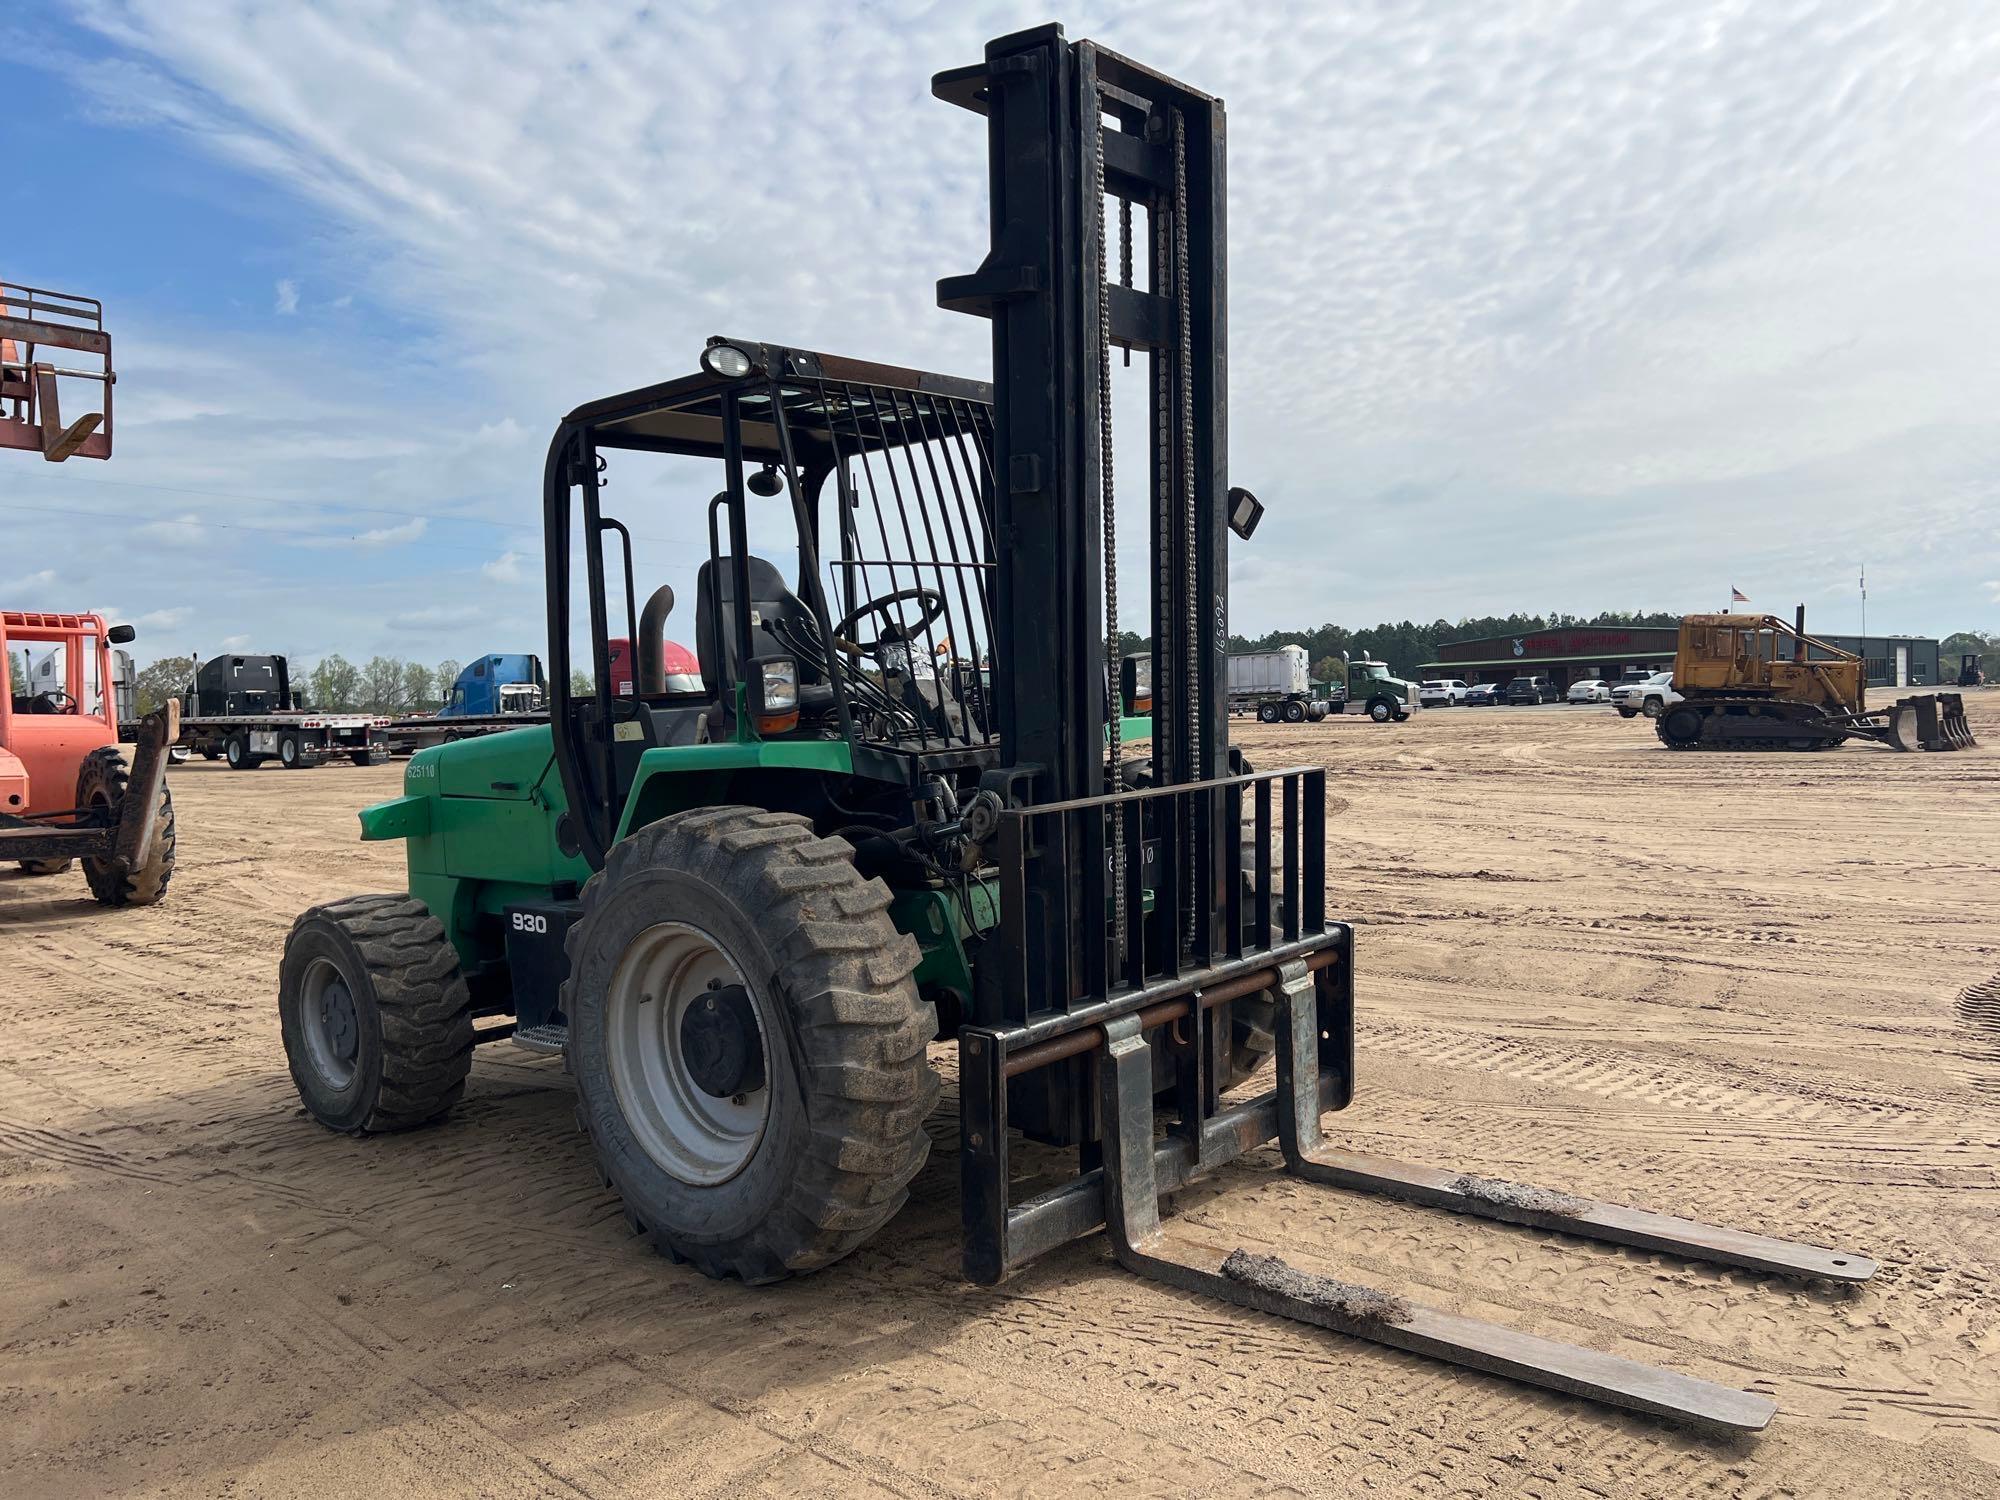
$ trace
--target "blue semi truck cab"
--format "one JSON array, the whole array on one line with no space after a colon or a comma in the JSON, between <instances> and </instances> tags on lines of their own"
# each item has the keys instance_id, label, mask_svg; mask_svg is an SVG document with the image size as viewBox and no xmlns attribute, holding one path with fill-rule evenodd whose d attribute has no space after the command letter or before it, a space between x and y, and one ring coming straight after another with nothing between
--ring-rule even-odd
<instances>
[{"instance_id":1,"label":"blue semi truck cab","mask_svg":"<svg viewBox=\"0 0 2000 1500\"><path fill-rule=\"evenodd\" d=\"M546 678L539 657L532 654L488 654L463 666L436 718L484 717L512 713L539 713L546 708Z\"/></svg>"}]
</instances>

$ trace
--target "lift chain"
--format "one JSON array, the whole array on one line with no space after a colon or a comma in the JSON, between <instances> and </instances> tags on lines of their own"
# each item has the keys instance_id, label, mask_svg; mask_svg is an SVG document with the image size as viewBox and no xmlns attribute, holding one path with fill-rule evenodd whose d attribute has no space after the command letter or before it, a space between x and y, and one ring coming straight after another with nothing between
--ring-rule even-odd
<instances>
[{"instance_id":1,"label":"lift chain","mask_svg":"<svg viewBox=\"0 0 2000 1500\"><path fill-rule=\"evenodd\" d=\"M1104 206L1105 191L1102 100L1094 94L1091 108L1096 125L1091 134L1090 183L1098 309L1096 347L1099 386L1096 401L1100 452L1100 495L1105 602L1106 669L1111 701L1107 715L1108 791L1122 791L1122 712L1116 532L1111 385L1111 335L1107 239ZM1126 928L1127 900L1122 816L1113 811L1111 834L1114 941L1122 943Z\"/></svg>"},{"instance_id":2,"label":"lift chain","mask_svg":"<svg viewBox=\"0 0 2000 1500\"><path fill-rule=\"evenodd\" d=\"M1200 606L1196 587L1197 567L1196 488L1194 480L1192 366L1185 117L1176 110L1174 117L1175 198L1173 207L1177 321L1176 354L1180 412L1178 479L1183 507L1182 589L1186 634L1185 684L1179 702L1188 747L1190 779L1197 782L1207 779L1206 740L1200 725L1202 643L1199 630ZM1190 841L1185 854L1186 874L1182 889L1192 893L1198 880L1196 841ZM1195 940L1195 901L1188 902L1182 939L1192 948Z\"/></svg>"},{"instance_id":3,"label":"lift chain","mask_svg":"<svg viewBox=\"0 0 2000 1500\"><path fill-rule=\"evenodd\" d=\"M1129 291L1133 286L1133 233L1131 200L1122 195L1118 198L1120 241L1120 285ZM1123 365L1129 369L1131 362L1131 349L1128 343L1121 352Z\"/></svg>"}]
</instances>

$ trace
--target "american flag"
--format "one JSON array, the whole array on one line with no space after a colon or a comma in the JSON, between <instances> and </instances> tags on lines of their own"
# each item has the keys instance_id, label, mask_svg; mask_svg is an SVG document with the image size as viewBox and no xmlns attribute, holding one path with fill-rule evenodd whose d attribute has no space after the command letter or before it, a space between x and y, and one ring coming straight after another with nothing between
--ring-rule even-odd
<instances>
[{"instance_id":1,"label":"american flag","mask_svg":"<svg viewBox=\"0 0 2000 1500\"><path fill-rule=\"evenodd\" d=\"M1749 597L1732 586L1731 594L1732 598L1732 602L1749 602Z\"/></svg>"}]
</instances>

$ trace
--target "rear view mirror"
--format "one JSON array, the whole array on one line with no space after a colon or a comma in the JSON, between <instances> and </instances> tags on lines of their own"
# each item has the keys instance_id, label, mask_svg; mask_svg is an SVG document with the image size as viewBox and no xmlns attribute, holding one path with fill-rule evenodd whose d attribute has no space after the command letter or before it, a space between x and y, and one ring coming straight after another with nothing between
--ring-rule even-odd
<instances>
[{"instance_id":1,"label":"rear view mirror","mask_svg":"<svg viewBox=\"0 0 2000 1500\"><path fill-rule=\"evenodd\" d=\"M126 624L111 626L107 632L107 639L110 644L121 645L129 643L136 639L136 631L133 626Z\"/></svg>"}]
</instances>

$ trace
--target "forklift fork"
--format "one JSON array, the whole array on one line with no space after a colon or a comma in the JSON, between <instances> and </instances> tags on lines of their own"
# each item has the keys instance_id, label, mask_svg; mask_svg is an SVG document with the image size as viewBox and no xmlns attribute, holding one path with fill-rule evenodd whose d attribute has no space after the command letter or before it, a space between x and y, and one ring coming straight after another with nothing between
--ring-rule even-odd
<instances>
[{"instance_id":1,"label":"forklift fork","mask_svg":"<svg viewBox=\"0 0 2000 1500\"><path fill-rule=\"evenodd\" d=\"M1295 1269L1276 1257L1188 1244L1167 1234L1159 1213L1150 1050L1137 1015L1106 1021L1098 1061L1102 1112L1105 1221L1119 1262L1141 1275L1252 1309L1602 1402L1721 1431L1756 1432L1767 1426L1777 1407L1766 1397L1428 1307L1373 1288ZM1454 1211L1775 1274L1851 1282L1866 1280L1876 1267L1862 1256L1748 1234L1564 1194L1328 1149L1321 1135L1321 1069L1299 1063L1320 1056L1322 1039L1314 976L1295 960L1282 966L1277 1019L1277 1124L1287 1170L1306 1180L1398 1197Z\"/></svg>"}]
</instances>

